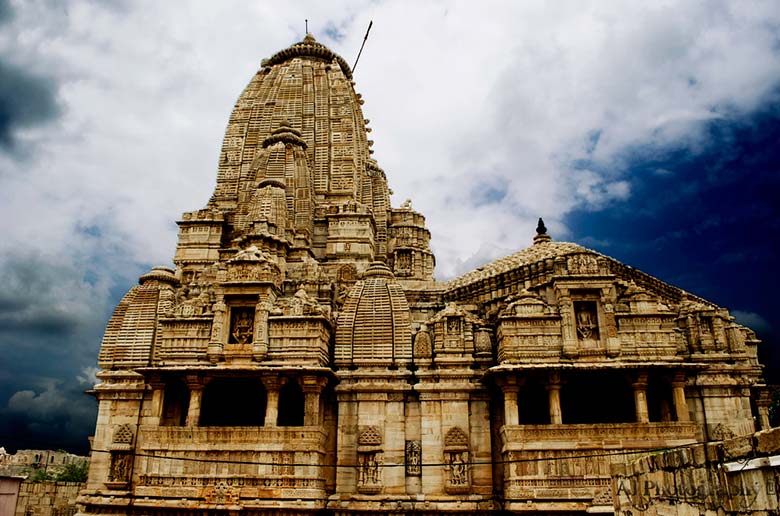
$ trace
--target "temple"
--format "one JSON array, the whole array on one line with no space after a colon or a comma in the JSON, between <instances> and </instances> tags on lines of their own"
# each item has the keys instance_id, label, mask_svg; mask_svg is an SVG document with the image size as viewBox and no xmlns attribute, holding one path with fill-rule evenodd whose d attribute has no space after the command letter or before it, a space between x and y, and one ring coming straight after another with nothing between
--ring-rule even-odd
<instances>
[{"instance_id":1,"label":"temple","mask_svg":"<svg viewBox=\"0 0 780 516\"><path fill-rule=\"evenodd\" d=\"M92 391L100 402L88 483L79 500L85 515L319 514L477 512L612 513L610 464L646 452L750 434L768 426L768 402L756 356L757 337L723 308L578 244L552 241L541 221L528 247L449 281L434 281L434 259L424 217L408 203L392 208L386 174L372 156L370 132L348 64L309 35L264 61L238 99L230 117L219 157L215 192L203 209L182 214L173 267L153 267L121 300L107 326L99 356L99 382Z\"/></svg>"}]
</instances>

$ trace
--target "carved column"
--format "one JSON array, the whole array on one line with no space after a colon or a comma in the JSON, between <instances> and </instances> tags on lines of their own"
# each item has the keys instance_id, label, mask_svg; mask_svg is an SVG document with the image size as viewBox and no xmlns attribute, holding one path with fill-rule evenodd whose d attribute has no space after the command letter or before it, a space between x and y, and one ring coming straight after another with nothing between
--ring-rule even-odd
<instances>
[{"instance_id":1,"label":"carved column","mask_svg":"<svg viewBox=\"0 0 780 516\"><path fill-rule=\"evenodd\" d=\"M685 422L689 421L689 415L685 392L685 377L683 373L676 374L672 382L672 391L674 408L677 421L681 422Z\"/></svg>"},{"instance_id":2,"label":"carved column","mask_svg":"<svg viewBox=\"0 0 780 516\"><path fill-rule=\"evenodd\" d=\"M771 428L769 416L769 407L771 404L771 395L768 389L763 385L761 386L757 386L754 392L754 397L758 414L760 430L767 430Z\"/></svg>"},{"instance_id":3,"label":"carved column","mask_svg":"<svg viewBox=\"0 0 780 516\"><path fill-rule=\"evenodd\" d=\"M636 418L637 423L649 423L649 415L647 403L647 373L639 373L636 380L633 384Z\"/></svg>"},{"instance_id":4,"label":"carved column","mask_svg":"<svg viewBox=\"0 0 780 516\"><path fill-rule=\"evenodd\" d=\"M264 377L262 380L267 392L266 409L264 425L274 427L277 425L278 413L278 404L280 384L280 378L272 376L270 377Z\"/></svg>"},{"instance_id":5,"label":"carved column","mask_svg":"<svg viewBox=\"0 0 780 516\"><path fill-rule=\"evenodd\" d=\"M261 361L265 359L267 355L269 347L269 324L268 317L273 305L271 301L265 300L258 303L255 308L254 325L252 348L252 353L254 361Z\"/></svg>"},{"instance_id":6,"label":"carved column","mask_svg":"<svg viewBox=\"0 0 780 516\"><path fill-rule=\"evenodd\" d=\"M327 383L327 379L314 376L304 376L302 379L302 389L304 393L304 426L315 426L320 424L320 395L322 390Z\"/></svg>"},{"instance_id":7,"label":"carved column","mask_svg":"<svg viewBox=\"0 0 780 516\"><path fill-rule=\"evenodd\" d=\"M211 363L215 364L224 359L224 346L225 338L224 327L229 324L226 313L227 307L220 295L213 307L213 316L211 336L207 349L207 357Z\"/></svg>"},{"instance_id":8,"label":"carved column","mask_svg":"<svg viewBox=\"0 0 780 516\"><path fill-rule=\"evenodd\" d=\"M571 358L578 356L579 352L577 339L574 306L570 296L568 290L561 290L559 297L559 305L562 318L562 329L563 345L562 352L563 356Z\"/></svg>"},{"instance_id":9,"label":"carved column","mask_svg":"<svg viewBox=\"0 0 780 516\"><path fill-rule=\"evenodd\" d=\"M203 379L195 376L191 376L186 379L190 394L190 397L186 422L186 426L191 427L198 426L200 417L201 404L203 391L205 385Z\"/></svg>"},{"instance_id":10,"label":"carved column","mask_svg":"<svg viewBox=\"0 0 780 516\"><path fill-rule=\"evenodd\" d=\"M603 308L606 333L606 351L608 356L613 357L620 355L620 343L617 332L617 323L615 315L613 302L614 296L613 287L602 289L601 305Z\"/></svg>"},{"instance_id":11,"label":"carved column","mask_svg":"<svg viewBox=\"0 0 780 516\"><path fill-rule=\"evenodd\" d=\"M560 373L554 372L549 374L547 386L550 422L552 424L562 424L562 414L560 402L560 396L561 382Z\"/></svg>"},{"instance_id":12,"label":"carved column","mask_svg":"<svg viewBox=\"0 0 780 516\"><path fill-rule=\"evenodd\" d=\"M149 383L152 390L152 398L151 400L149 416L152 422L152 424L159 425L161 420L164 394L165 384L159 381L150 382Z\"/></svg>"},{"instance_id":13,"label":"carved column","mask_svg":"<svg viewBox=\"0 0 780 516\"><path fill-rule=\"evenodd\" d=\"M504 398L504 425L519 425L518 393L519 388L514 378L509 378L501 387Z\"/></svg>"}]
</instances>

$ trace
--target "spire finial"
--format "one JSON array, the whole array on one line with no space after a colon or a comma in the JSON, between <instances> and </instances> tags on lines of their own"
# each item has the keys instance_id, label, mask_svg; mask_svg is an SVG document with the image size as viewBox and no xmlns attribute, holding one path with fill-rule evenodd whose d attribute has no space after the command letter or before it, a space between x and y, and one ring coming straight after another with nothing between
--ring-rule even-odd
<instances>
[{"instance_id":1,"label":"spire finial","mask_svg":"<svg viewBox=\"0 0 780 516\"><path fill-rule=\"evenodd\" d=\"M533 241L534 245L546 242L551 242L551 237L547 233L547 229L541 216L538 220L536 231L537 234L534 236Z\"/></svg>"}]
</instances>

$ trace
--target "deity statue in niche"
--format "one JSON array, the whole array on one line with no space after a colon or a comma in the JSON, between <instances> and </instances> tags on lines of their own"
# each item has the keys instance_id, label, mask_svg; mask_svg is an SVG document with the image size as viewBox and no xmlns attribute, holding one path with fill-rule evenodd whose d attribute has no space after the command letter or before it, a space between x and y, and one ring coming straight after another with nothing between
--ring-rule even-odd
<instances>
[{"instance_id":1,"label":"deity statue in niche","mask_svg":"<svg viewBox=\"0 0 780 516\"><path fill-rule=\"evenodd\" d=\"M467 472L467 452L450 452L449 463L450 477L449 482L453 485L464 485L468 483Z\"/></svg>"},{"instance_id":2,"label":"deity statue in niche","mask_svg":"<svg viewBox=\"0 0 780 516\"><path fill-rule=\"evenodd\" d=\"M230 343L241 344L247 344L252 342L254 328L254 307L236 307L231 310L231 320Z\"/></svg>"},{"instance_id":3,"label":"deity statue in niche","mask_svg":"<svg viewBox=\"0 0 780 516\"><path fill-rule=\"evenodd\" d=\"M598 318L596 310L596 306L594 302L574 302L577 333L578 337L583 340L596 340L599 338L598 327Z\"/></svg>"},{"instance_id":4,"label":"deity statue in niche","mask_svg":"<svg viewBox=\"0 0 780 516\"><path fill-rule=\"evenodd\" d=\"M360 467L359 474L359 486L380 484L380 471L379 471L381 460L376 452L370 452L366 453L360 453L359 458Z\"/></svg>"},{"instance_id":5,"label":"deity statue in niche","mask_svg":"<svg viewBox=\"0 0 780 516\"><path fill-rule=\"evenodd\" d=\"M460 319L456 317L447 317L447 334L460 334Z\"/></svg>"},{"instance_id":6,"label":"deity statue in niche","mask_svg":"<svg viewBox=\"0 0 780 516\"><path fill-rule=\"evenodd\" d=\"M406 251L399 251L397 255L397 259L396 270L399 272L403 272L407 273L411 271L411 256L410 252Z\"/></svg>"},{"instance_id":7,"label":"deity statue in niche","mask_svg":"<svg viewBox=\"0 0 780 516\"><path fill-rule=\"evenodd\" d=\"M112 452L109 476L109 481L114 482L129 482L130 464L131 457L129 453L123 452Z\"/></svg>"}]
</instances>

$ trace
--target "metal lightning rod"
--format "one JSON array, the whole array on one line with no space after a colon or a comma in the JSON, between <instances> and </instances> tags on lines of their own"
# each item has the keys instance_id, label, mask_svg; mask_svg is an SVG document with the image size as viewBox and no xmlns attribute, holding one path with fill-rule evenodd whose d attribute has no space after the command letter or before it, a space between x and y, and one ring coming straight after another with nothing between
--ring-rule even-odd
<instances>
[{"instance_id":1,"label":"metal lightning rod","mask_svg":"<svg viewBox=\"0 0 780 516\"><path fill-rule=\"evenodd\" d=\"M369 33L373 23L372 19L369 24L358 54L355 62L352 68L352 72L354 73L363 49L367 39L369 35Z\"/></svg>"}]
</instances>

